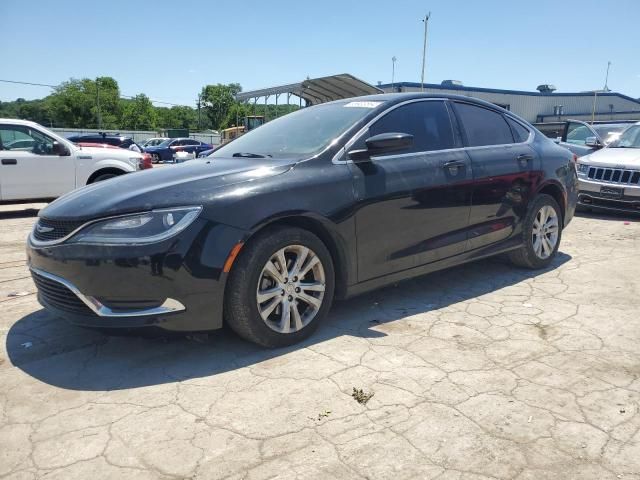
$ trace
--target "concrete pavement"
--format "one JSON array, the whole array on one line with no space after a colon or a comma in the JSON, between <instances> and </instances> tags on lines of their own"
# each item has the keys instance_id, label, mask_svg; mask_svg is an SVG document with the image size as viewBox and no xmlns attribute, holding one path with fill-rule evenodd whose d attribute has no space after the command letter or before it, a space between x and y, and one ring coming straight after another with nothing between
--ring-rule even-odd
<instances>
[{"instance_id":1,"label":"concrete pavement","mask_svg":"<svg viewBox=\"0 0 640 480\"><path fill-rule=\"evenodd\" d=\"M25 263L24 242L38 205L31 211L22 206L0 207L0 475L10 479L194 478L204 479L333 478L476 480L485 479L640 479L640 223L623 217L577 217L566 231L558 258L549 270L537 272L515 269L500 260L484 261L431 275L337 304L317 334L304 344L282 350L264 350L244 342L228 331L188 338L146 338L112 337L72 326L47 314L37 303ZM364 404L352 396L354 387L374 395Z\"/></svg>"}]
</instances>

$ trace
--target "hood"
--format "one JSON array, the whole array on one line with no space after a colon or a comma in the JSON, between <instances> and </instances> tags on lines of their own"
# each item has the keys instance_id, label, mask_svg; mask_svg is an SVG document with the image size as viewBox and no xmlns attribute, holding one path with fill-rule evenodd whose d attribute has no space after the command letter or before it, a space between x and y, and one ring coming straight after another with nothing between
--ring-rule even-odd
<instances>
[{"instance_id":1,"label":"hood","mask_svg":"<svg viewBox=\"0 0 640 480\"><path fill-rule=\"evenodd\" d=\"M612 167L628 169L636 169L640 168L640 149L630 148L604 148L578 159L579 163L589 164L590 165Z\"/></svg>"},{"instance_id":2,"label":"hood","mask_svg":"<svg viewBox=\"0 0 640 480\"><path fill-rule=\"evenodd\" d=\"M186 163L127 174L78 189L59 198L40 211L39 216L54 220L82 221L96 218L175 206L200 205L210 204L223 188L240 183L254 181L286 172L296 162L289 160L231 158L218 158L214 160L193 160Z\"/></svg>"},{"instance_id":3,"label":"hood","mask_svg":"<svg viewBox=\"0 0 640 480\"><path fill-rule=\"evenodd\" d=\"M107 156L111 158L120 158L141 157L142 154L132 150L109 146L93 146L75 145L78 150L78 156L89 155L99 157L103 157Z\"/></svg>"}]
</instances>

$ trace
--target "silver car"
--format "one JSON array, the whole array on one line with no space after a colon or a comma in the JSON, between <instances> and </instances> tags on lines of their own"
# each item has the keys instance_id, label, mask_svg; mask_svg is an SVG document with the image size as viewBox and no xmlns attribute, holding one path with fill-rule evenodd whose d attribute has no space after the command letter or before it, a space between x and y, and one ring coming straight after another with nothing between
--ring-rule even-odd
<instances>
[{"instance_id":1,"label":"silver car","mask_svg":"<svg viewBox=\"0 0 640 480\"><path fill-rule=\"evenodd\" d=\"M624 130L620 136L606 147L579 158L577 164L579 183L578 207L583 210L591 208L640 213L640 121ZM586 143L592 143L596 140L590 137Z\"/></svg>"},{"instance_id":2,"label":"silver car","mask_svg":"<svg viewBox=\"0 0 640 480\"><path fill-rule=\"evenodd\" d=\"M562 135L557 140L561 146L567 148L579 157L589 154L603 147L607 146L616 140L625 129L634 122L601 122L590 124L586 122L578 120L568 120L565 124Z\"/></svg>"}]
</instances>

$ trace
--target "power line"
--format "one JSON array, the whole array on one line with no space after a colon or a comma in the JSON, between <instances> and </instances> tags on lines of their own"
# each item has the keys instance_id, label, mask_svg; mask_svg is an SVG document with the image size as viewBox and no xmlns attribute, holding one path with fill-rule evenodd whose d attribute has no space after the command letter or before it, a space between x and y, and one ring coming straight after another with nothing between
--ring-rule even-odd
<instances>
[{"instance_id":1,"label":"power line","mask_svg":"<svg viewBox=\"0 0 640 480\"><path fill-rule=\"evenodd\" d=\"M0 79L0 82L15 84L21 85L36 86L46 87L54 89L58 87L58 85L54 85L38 83L19 81ZM163 101L153 99L149 98L152 103L156 103L173 106L191 106L189 105L179 104ZM126 99L135 99L135 96L132 96L121 94L120 97Z\"/></svg>"}]
</instances>

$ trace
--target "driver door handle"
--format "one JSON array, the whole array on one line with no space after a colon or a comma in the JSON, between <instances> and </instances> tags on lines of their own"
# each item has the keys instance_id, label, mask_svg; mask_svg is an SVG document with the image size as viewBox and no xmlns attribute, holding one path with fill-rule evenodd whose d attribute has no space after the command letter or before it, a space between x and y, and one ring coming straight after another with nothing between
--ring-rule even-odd
<instances>
[{"instance_id":1,"label":"driver door handle","mask_svg":"<svg viewBox=\"0 0 640 480\"><path fill-rule=\"evenodd\" d=\"M451 160L443 163L442 167L446 170L447 170L449 174L454 176L458 174L459 169L466 167L466 163L464 161L456 160Z\"/></svg>"},{"instance_id":2,"label":"driver door handle","mask_svg":"<svg viewBox=\"0 0 640 480\"><path fill-rule=\"evenodd\" d=\"M521 154L516 157L516 159L518 163L521 168L527 168L530 166L530 162L533 160L533 156L529 154Z\"/></svg>"},{"instance_id":3,"label":"driver door handle","mask_svg":"<svg viewBox=\"0 0 640 480\"><path fill-rule=\"evenodd\" d=\"M2 159L1 161L2 165L17 165L17 159Z\"/></svg>"}]
</instances>

